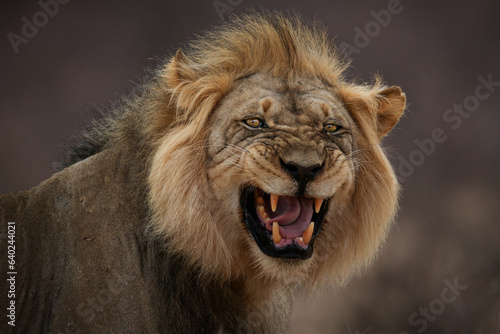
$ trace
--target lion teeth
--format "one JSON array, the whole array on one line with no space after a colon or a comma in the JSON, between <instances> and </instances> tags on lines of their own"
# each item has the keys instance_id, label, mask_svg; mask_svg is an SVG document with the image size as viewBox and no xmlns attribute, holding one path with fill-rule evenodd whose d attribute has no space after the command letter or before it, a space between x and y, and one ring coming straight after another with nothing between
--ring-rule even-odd
<instances>
[{"instance_id":1,"label":"lion teeth","mask_svg":"<svg viewBox=\"0 0 500 334\"><path fill-rule=\"evenodd\" d=\"M279 225L277 222L273 222L272 230L273 240L275 244L278 244L282 239L282 238L279 231Z\"/></svg>"},{"instance_id":2,"label":"lion teeth","mask_svg":"<svg viewBox=\"0 0 500 334\"><path fill-rule=\"evenodd\" d=\"M264 220L269 218L269 216L264 206L262 205L257 205L257 210L260 215Z\"/></svg>"},{"instance_id":3,"label":"lion teeth","mask_svg":"<svg viewBox=\"0 0 500 334\"><path fill-rule=\"evenodd\" d=\"M263 198L264 197L258 196L256 200L257 204L260 205L264 205L264 203L265 203Z\"/></svg>"},{"instance_id":4,"label":"lion teeth","mask_svg":"<svg viewBox=\"0 0 500 334\"><path fill-rule=\"evenodd\" d=\"M321 208L322 202L323 204L323 199L319 198L315 198L314 203L315 209L315 213L319 213L319 212Z\"/></svg>"},{"instance_id":5,"label":"lion teeth","mask_svg":"<svg viewBox=\"0 0 500 334\"><path fill-rule=\"evenodd\" d=\"M303 234L302 237L305 244L308 245L312 237L314 228L314 222L311 222L307 229L306 230Z\"/></svg>"},{"instance_id":6,"label":"lion teeth","mask_svg":"<svg viewBox=\"0 0 500 334\"><path fill-rule=\"evenodd\" d=\"M279 195L275 194L270 194L271 209L273 213L274 212L275 212L277 208L279 197Z\"/></svg>"}]
</instances>

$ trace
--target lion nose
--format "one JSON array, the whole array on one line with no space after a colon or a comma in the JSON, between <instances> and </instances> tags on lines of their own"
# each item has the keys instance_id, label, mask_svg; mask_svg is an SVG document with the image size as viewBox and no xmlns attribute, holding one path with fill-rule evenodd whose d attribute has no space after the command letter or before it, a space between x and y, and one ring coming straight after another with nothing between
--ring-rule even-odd
<instances>
[{"instance_id":1,"label":"lion nose","mask_svg":"<svg viewBox=\"0 0 500 334\"><path fill-rule=\"evenodd\" d=\"M314 179L321 170L323 166L323 162L316 150L312 149L299 150L295 149L291 149L284 153L280 159L281 164L284 170L297 181L299 188L299 193L303 194L308 183Z\"/></svg>"}]
</instances>

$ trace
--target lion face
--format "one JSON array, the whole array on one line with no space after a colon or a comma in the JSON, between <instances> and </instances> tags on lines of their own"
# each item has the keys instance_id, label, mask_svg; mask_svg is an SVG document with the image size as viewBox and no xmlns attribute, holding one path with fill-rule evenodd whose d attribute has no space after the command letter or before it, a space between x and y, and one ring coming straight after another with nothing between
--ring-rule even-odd
<instances>
[{"instance_id":1,"label":"lion face","mask_svg":"<svg viewBox=\"0 0 500 334\"><path fill-rule=\"evenodd\" d=\"M353 191L355 160L353 153L356 146L352 134L353 120L331 88L317 79L298 77L291 80L273 77L269 74L255 74L236 83L234 89L228 94L214 114L208 143L207 170L217 201L226 207L239 207L235 218L245 224L255 243L264 254L273 257L293 259L309 259L312 255L316 236L320 233L323 220L330 207L341 211ZM234 230L241 229L238 223Z\"/></svg>"},{"instance_id":2,"label":"lion face","mask_svg":"<svg viewBox=\"0 0 500 334\"><path fill-rule=\"evenodd\" d=\"M385 239L397 207L398 185L393 171L379 142L396 124L405 107L405 96L398 87L384 87L378 78L373 85L362 85L346 81L343 75L346 65L339 59L321 30L308 28L298 21L252 16L226 26L194 42L186 54L179 50L167 63L158 82L158 101L150 127L156 145L149 175L149 201L152 213L151 227L156 234L163 237L171 250L181 253L204 272L223 279L243 278L282 282L286 279L314 283L327 279L340 284L346 282L350 275L369 264Z\"/></svg>"}]
</instances>

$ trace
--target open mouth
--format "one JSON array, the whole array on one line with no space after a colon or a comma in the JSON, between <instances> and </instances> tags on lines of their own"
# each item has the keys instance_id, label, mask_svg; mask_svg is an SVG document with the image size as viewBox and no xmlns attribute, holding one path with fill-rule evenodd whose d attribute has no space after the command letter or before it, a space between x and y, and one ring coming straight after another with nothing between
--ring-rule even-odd
<instances>
[{"instance_id":1,"label":"open mouth","mask_svg":"<svg viewBox=\"0 0 500 334\"><path fill-rule=\"evenodd\" d=\"M286 196L265 193L263 190L252 187L244 189L240 200L246 224L257 244L263 253L272 257L309 259L312 255L315 237L319 231L323 219L327 209L327 200L302 197Z\"/></svg>"}]
</instances>

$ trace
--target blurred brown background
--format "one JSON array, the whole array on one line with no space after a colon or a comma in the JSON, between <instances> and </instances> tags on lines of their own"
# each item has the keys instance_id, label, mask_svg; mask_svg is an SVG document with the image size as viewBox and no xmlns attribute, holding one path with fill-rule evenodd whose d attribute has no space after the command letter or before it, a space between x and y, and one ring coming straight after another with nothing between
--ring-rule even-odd
<instances>
[{"instance_id":1,"label":"blurred brown background","mask_svg":"<svg viewBox=\"0 0 500 334\"><path fill-rule=\"evenodd\" d=\"M384 143L403 183L401 207L396 226L377 262L363 277L354 279L348 287L337 292L300 295L291 328L294 333L500 333L500 141L497 133L500 122L500 4L496 1L428 1L408 0L358 1L281 0L261 2L251 0L189 1L69 1L44 22L41 4L33 1L4 1L0 7L1 44L0 51L0 193L33 187L52 174L52 163L59 159L64 144L94 117L93 109L101 109L139 83L147 68L155 68L159 58L169 55L198 32L218 24L221 18L216 8L243 10L248 7L274 9L294 9L308 19L322 20L336 40L354 46L352 75L367 81L375 71L381 73L388 83L400 85L407 94L409 105L406 115ZM23 16L32 22L34 14L40 27L36 34L19 45L17 54L9 38L9 32L22 36ZM433 133L439 133L431 144Z\"/></svg>"}]
</instances>

